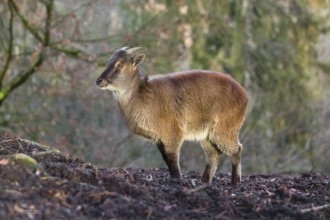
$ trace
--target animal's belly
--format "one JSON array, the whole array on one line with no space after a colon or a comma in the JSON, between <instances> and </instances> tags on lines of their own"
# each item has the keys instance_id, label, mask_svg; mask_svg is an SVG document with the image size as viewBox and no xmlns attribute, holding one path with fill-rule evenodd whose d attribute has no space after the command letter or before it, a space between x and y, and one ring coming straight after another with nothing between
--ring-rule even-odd
<instances>
[{"instance_id":1,"label":"animal's belly","mask_svg":"<svg viewBox=\"0 0 330 220\"><path fill-rule=\"evenodd\" d=\"M198 141L205 140L209 134L210 130L215 126L218 120L217 121L217 117L208 117L204 118L200 118L197 120L190 120L189 123L187 123L183 125L184 133L185 134L184 137L185 140L194 140Z\"/></svg>"},{"instance_id":2,"label":"animal's belly","mask_svg":"<svg viewBox=\"0 0 330 220\"><path fill-rule=\"evenodd\" d=\"M197 130L187 131L185 134L185 140L200 141L206 139L206 138L208 134L208 129L199 129L201 130Z\"/></svg>"}]
</instances>

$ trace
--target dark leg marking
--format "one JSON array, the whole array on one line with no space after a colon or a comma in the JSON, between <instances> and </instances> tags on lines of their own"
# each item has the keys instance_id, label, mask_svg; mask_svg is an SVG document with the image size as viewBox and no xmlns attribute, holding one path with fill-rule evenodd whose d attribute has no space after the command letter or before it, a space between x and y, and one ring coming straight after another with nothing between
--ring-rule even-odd
<instances>
[{"instance_id":1,"label":"dark leg marking","mask_svg":"<svg viewBox=\"0 0 330 220\"><path fill-rule=\"evenodd\" d=\"M211 165L208 163L206 166L202 177L201 180L203 183L208 183L210 181L210 177Z\"/></svg>"},{"instance_id":2,"label":"dark leg marking","mask_svg":"<svg viewBox=\"0 0 330 220\"><path fill-rule=\"evenodd\" d=\"M238 173L237 172L237 165L232 164L232 175L231 184L235 186L239 184L237 183L240 183L241 179Z\"/></svg>"},{"instance_id":3,"label":"dark leg marking","mask_svg":"<svg viewBox=\"0 0 330 220\"><path fill-rule=\"evenodd\" d=\"M163 158L167 165L168 166L171 178L176 178L180 179L181 178L180 169L178 165L178 155L174 153L166 152L165 146L162 142L158 142L157 145L158 148L161 153Z\"/></svg>"}]
</instances>

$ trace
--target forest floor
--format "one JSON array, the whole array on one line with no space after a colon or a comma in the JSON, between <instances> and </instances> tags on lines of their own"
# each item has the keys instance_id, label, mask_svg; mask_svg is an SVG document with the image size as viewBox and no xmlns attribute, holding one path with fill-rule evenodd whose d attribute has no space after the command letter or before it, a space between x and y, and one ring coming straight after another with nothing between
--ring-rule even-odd
<instances>
[{"instance_id":1,"label":"forest floor","mask_svg":"<svg viewBox=\"0 0 330 220\"><path fill-rule=\"evenodd\" d=\"M194 190L201 185L200 174L192 171L183 174L183 180L179 181L170 179L167 169L108 168L97 167L85 162L81 159L65 156L55 149L30 141L0 133L0 219L260 219L330 219L330 176L314 173L290 175L243 175L241 184L237 187L231 187L230 182L230 175L218 173L215 177L211 185L199 190Z\"/></svg>"}]
</instances>

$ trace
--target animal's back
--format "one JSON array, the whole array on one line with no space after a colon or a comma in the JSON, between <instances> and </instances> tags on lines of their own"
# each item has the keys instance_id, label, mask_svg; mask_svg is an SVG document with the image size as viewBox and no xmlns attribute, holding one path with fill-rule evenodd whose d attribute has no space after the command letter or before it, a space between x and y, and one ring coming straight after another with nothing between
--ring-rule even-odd
<instances>
[{"instance_id":1,"label":"animal's back","mask_svg":"<svg viewBox=\"0 0 330 220\"><path fill-rule=\"evenodd\" d=\"M158 97L164 94L169 97L163 97L172 103L174 102L180 112L184 108L192 108L196 111L200 111L206 113L216 109L217 112L222 111L233 110L238 108L245 111L248 98L246 91L235 81L229 75L210 71L193 70L189 71L179 72L161 76L150 77L150 82L153 92L157 92Z\"/></svg>"},{"instance_id":2,"label":"animal's back","mask_svg":"<svg viewBox=\"0 0 330 220\"><path fill-rule=\"evenodd\" d=\"M151 77L149 82L153 93L157 93L158 100L157 100L159 106L163 103L167 103L166 108L174 115L184 131L186 139L203 139L207 134L211 126L218 121L223 121L228 118L234 123L238 123L238 128L243 123L247 102L247 95L244 89L228 75L216 72L196 70L179 72L161 76ZM237 118L237 122L235 122L227 116ZM163 93L167 96L162 97Z\"/></svg>"}]
</instances>

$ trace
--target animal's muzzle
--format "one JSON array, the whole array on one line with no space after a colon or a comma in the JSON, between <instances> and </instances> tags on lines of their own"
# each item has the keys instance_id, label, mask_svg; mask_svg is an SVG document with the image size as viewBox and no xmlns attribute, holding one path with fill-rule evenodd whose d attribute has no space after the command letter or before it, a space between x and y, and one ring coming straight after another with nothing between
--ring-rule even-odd
<instances>
[{"instance_id":1,"label":"animal's muzzle","mask_svg":"<svg viewBox=\"0 0 330 220\"><path fill-rule=\"evenodd\" d=\"M108 85L108 84L107 80L105 80L100 77L98 77L96 81L96 85L99 87L104 87Z\"/></svg>"}]
</instances>

